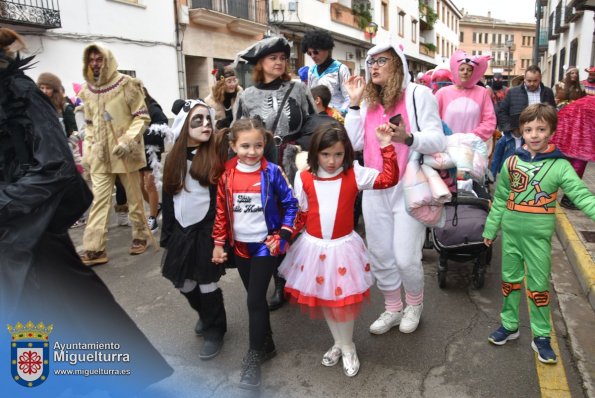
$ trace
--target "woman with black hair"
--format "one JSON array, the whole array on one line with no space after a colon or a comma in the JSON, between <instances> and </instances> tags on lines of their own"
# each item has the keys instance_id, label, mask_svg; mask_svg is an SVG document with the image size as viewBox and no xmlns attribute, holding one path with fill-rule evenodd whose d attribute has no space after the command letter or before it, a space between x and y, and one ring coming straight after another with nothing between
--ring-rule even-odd
<instances>
[{"instance_id":1,"label":"woman with black hair","mask_svg":"<svg viewBox=\"0 0 595 398\"><path fill-rule=\"evenodd\" d=\"M339 110L344 114L346 113L349 105L349 95L343 84L348 80L351 74L348 67L340 62L332 58L332 50L334 46L334 41L332 37L327 31L315 30L306 33L301 45L302 52L307 54L311 57L315 64L309 68L307 82L309 89L318 85L327 86L331 92L332 97L329 106Z\"/></svg>"}]
</instances>

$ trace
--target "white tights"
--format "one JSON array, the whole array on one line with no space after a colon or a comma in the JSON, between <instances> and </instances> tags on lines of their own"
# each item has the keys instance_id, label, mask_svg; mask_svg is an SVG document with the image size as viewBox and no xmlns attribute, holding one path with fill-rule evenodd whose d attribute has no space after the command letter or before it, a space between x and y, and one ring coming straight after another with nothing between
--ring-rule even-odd
<instances>
[{"instance_id":1,"label":"white tights","mask_svg":"<svg viewBox=\"0 0 595 398\"><path fill-rule=\"evenodd\" d=\"M328 312L324 312L326 321L334 340L334 345L340 348L344 352L351 352L355 351L355 346L353 342L354 320L343 322L338 322L332 319L332 318Z\"/></svg>"}]
</instances>

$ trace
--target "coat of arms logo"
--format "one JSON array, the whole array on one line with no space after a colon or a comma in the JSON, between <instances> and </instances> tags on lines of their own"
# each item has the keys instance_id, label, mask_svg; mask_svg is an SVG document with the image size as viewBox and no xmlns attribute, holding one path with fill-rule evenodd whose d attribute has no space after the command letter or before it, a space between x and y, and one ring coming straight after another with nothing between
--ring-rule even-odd
<instances>
[{"instance_id":1,"label":"coat of arms logo","mask_svg":"<svg viewBox=\"0 0 595 398\"><path fill-rule=\"evenodd\" d=\"M45 381L49 374L49 335L53 329L53 325L46 326L42 321L36 325L31 320L24 325L18 321L14 327L8 324L7 329L12 336L11 343L11 370L12 378L19 384L26 387L36 387Z\"/></svg>"}]
</instances>

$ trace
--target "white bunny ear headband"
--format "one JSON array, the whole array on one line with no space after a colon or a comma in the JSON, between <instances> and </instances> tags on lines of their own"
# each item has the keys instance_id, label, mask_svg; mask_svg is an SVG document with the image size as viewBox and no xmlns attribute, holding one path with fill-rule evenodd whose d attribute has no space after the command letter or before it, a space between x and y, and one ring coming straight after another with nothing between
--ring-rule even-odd
<instances>
[{"instance_id":1,"label":"white bunny ear headband","mask_svg":"<svg viewBox=\"0 0 595 398\"><path fill-rule=\"evenodd\" d=\"M183 126L188 116L191 111L195 106L199 105L203 106L207 108L211 117L211 121L213 129L215 129L215 110L208 105L201 99L188 99L184 104L175 118L171 128L173 135L174 142L176 141L180 134Z\"/></svg>"}]
</instances>

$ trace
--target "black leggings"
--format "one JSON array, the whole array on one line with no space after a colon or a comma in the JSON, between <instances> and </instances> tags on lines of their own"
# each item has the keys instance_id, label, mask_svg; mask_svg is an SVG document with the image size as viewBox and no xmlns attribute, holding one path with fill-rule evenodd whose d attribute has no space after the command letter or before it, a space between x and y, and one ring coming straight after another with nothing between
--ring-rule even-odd
<instances>
[{"instance_id":1,"label":"black leggings","mask_svg":"<svg viewBox=\"0 0 595 398\"><path fill-rule=\"evenodd\" d=\"M249 332L250 348L261 352L264 348L265 336L271 332L271 330L268 305L266 295L270 280L276 267L277 259L270 256L246 258L235 256L235 261L241 278L247 293L247 303L249 314Z\"/></svg>"}]
</instances>

